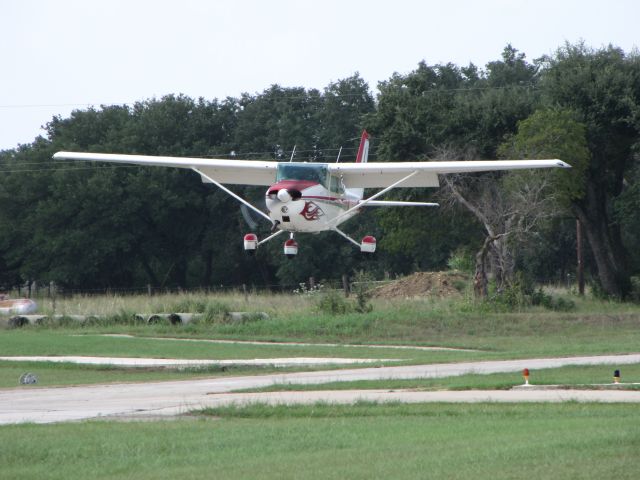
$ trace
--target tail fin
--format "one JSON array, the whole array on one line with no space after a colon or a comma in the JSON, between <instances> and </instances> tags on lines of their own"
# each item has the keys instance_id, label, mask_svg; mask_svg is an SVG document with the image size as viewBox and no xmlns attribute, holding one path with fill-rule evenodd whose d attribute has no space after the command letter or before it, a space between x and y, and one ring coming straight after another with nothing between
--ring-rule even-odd
<instances>
[{"instance_id":1,"label":"tail fin","mask_svg":"<svg viewBox=\"0 0 640 480\"><path fill-rule=\"evenodd\" d=\"M365 129L362 134L360 143L356 159L356 163L367 163L369 150L369 140L370 136ZM348 193L360 200L363 198L364 192L364 188L350 188Z\"/></svg>"},{"instance_id":2,"label":"tail fin","mask_svg":"<svg viewBox=\"0 0 640 480\"><path fill-rule=\"evenodd\" d=\"M369 140L370 136L365 129L362 134L360 143L356 159L356 163L367 163L369 150Z\"/></svg>"}]
</instances>

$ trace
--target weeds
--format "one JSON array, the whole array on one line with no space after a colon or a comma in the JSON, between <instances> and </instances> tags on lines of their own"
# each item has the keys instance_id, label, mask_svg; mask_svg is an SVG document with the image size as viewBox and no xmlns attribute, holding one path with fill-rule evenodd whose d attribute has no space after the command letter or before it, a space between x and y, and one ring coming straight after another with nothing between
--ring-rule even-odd
<instances>
[{"instance_id":1,"label":"weeds","mask_svg":"<svg viewBox=\"0 0 640 480\"><path fill-rule=\"evenodd\" d=\"M356 281L354 285L354 290L356 297L356 303L355 310L360 313L367 313L373 310L373 306L370 302L372 295L371 287L372 277L370 274L361 271L356 274Z\"/></svg>"},{"instance_id":2,"label":"weeds","mask_svg":"<svg viewBox=\"0 0 640 480\"><path fill-rule=\"evenodd\" d=\"M317 307L320 312L332 315L346 314L354 310L353 304L349 301L337 290L330 290L324 292L319 298L317 302Z\"/></svg>"},{"instance_id":3,"label":"weeds","mask_svg":"<svg viewBox=\"0 0 640 480\"><path fill-rule=\"evenodd\" d=\"M489 297L486 303L493 306L499 311L518 311L531 306L540 306L550 310L566 312L575 310L576 306L574 301L560 297L554 297L543 290L541 286L535 289L534 283L522 275L518 274L514 280L502 290L496 291Z\"/></svg>"},{"instance_id":4,"label":"weeds","mask_svg":"<svg viewBox=\"0 0 640 480\"><path fill-rule=\"evenodd\" d=\"M368 313L373 310L373 306L370 301L372 297L371 284L372 279L370 275L361 271L356 274L353 286L353 291L355 294L355 302L353 302L343 296L340 290L328 290L322 291L316 303L316 305L319 311L330 315L336 315L345 314L353 312L362 313Z\"/></svg>"}]
</instances>

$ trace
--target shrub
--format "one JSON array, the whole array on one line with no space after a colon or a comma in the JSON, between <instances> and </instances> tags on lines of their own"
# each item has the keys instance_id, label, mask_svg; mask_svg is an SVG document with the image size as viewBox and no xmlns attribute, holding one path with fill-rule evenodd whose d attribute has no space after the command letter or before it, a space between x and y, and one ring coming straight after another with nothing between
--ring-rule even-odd
<instances>
[{"instance_id":1,"label":"shrub","mask_svg":"<svg viewBox=\"0 0 640 480\"><path fill-rule=\"evenodd\" d=\"M456 270L467 273L472 274L475 270L475 260L474 256L471 252L466 249L458 249L452 253L447 263L448 267L452 270Z\"/></svg>"},{"instance_id":2,"label":"shrub","mask_svg":"<svg viewBox=\"0 0 640 480\"><path fill-rule=\"evenodd\" d=\"M371 284L372 278L370 274L361 271L356 274L356 281L354 284L354 292L356 296L356 303L355 310L360 313L367 313L372 311L373 307L369 300L372 298Z\"/></svg>"},{"instance_id":3,"label":"shrub","mask_svg":"<svg viewBox=\"0 0 640 480\"><path fill-rule=\"evenodd\" d=\"M540 286L536 291L532 280L518 272L512 282L496 293L489 298L488 302L500 309L511 310L515 310L531 306L541 306L550 310L563 311L570 311L575 309L575 302L569 299L565 299L561 297L554 297L544 292Z\"/></svg>"},{"instance_id":4,"label":"shrub","mask_svg":"<svg viewBox=\"0 0 640 480\"><path fill-rule=\"evenodd\" d=\"M351 303L342 295L340 291L334 290L327 290L320 296L317 302L317 307L321 312L333 315L340 314L344 314L350 312L353 308Z\"/></svg>"}]
</instances>

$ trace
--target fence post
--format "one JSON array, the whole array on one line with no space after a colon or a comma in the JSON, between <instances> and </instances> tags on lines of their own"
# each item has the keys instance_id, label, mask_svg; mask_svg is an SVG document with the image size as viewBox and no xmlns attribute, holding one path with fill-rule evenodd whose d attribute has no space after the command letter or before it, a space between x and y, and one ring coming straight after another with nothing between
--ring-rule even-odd
<instances>
[{"instance_id":1,"label":"fence post","mask_svg":"<svg viewBox=\"0 0 640 480\"><path fill-rule=\"evenodd\" d=\"M347 274L343 274L342 277L343 290L344 290L345 297L349 297L350 292L348 276Z\"/></svg>"},{"instance_id":2,"label":"fence post","mask_svg":"<svg viewBox=\"0 0 640 480\"><path fill-rule=\"evenodd\" d=\"M52 309L55 314L56 311L56 289L55 285L53 281L52 280L49 284L49 294L52 300Z\"/></svg>"}]
</instances>

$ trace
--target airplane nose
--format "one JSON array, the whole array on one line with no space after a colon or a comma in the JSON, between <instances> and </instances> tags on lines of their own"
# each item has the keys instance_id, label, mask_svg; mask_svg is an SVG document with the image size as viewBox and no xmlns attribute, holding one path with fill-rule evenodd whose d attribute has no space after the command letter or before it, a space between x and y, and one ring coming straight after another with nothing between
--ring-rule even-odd
<instances>
[{"instance_id":1,"label":"airplane nose","mask_svg":"<svg viewBox=\"0 0 640 480\"><path fill-rule=\"evenodd\" d=\"M285 203L289 202L292 198L291 194L289 193L287 189L280 189L277 194L278 199L283 203Z\"/></svg>"}]
</instances>

